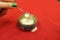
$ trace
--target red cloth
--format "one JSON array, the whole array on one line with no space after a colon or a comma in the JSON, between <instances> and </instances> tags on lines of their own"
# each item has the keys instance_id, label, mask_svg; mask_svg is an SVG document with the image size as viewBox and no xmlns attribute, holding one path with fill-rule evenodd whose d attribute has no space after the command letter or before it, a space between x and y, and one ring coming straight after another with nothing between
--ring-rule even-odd
<instances>
[{"instance_id":1,"label":"red cloth","mask_svg":"<svg viewBox=\"0 0 60 40\"><path fill-rule=\"evenodd\" d=\"M31 32L25 32L20 29L18 25L18 19L21 14L24 14L22 12L18 11L18 9L17 8L11 9L9 9L8 14L1 18L0 19L0 40L60 40L60 2L59 2L56 0L16 0L16 2L17 2L19 7L25 11L27 11L33 14L37 17L38 21L37 25L38 29L37 31L33 33Z\"/></svg>"}]
</instances>

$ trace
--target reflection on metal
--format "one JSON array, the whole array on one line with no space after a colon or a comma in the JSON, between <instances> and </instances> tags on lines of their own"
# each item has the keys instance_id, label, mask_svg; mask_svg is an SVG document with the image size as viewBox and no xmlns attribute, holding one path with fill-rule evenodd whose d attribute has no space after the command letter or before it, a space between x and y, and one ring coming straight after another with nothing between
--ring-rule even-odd
<instances>
[{"instance_id":1,"label":"reflection on metal","mask_svg":"<svg viewBox=\"0 0 60 40\"><path fill-rule=\"evenodd\" d=\"M33 30L33 29L36 30L36 29L37 18L33 15L27 12L24 13L24 14L20 16L18 21L20 25L23 30ZM33 32L34 31L32 31L32 32ZM35 28L35 29L34 29L34 28Z\"/></svg>"}]
</instances>

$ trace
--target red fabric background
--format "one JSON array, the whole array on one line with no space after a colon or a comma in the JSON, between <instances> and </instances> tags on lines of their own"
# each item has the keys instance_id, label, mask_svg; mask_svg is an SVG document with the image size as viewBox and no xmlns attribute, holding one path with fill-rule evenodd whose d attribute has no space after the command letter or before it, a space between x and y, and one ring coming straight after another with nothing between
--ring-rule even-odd
<instances>
[{"instance_id":1,"label":"red fabric background","mask_svg":"<svg viewBox=\"0 0 60 40\"><path fill-rule=\"evenodd\" d=\"M16 2L17 2L19 7L25 11L27 11L33 14L37 17L38 21L37 25L38 29L37 31L33 33L31 32L25 32L20 29L17 23L18 23L18 19L21 14L24 14L22 12L18 11L18 9L17 8L11 9L9 9L8 14L1 18L0 21L0 40L60 40L60 2L59 2L56 0L16 0Z\"/></svg>"}]
</instances>

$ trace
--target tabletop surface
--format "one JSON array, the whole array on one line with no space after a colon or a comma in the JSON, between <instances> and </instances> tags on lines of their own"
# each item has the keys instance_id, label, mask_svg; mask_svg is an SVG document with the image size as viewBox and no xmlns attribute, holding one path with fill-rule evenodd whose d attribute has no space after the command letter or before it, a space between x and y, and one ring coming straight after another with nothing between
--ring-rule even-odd
<instances>
[{"instance_id":1,"label":"tabletop surface","mask_svg":"<svg viewBox=\"0 0 60 40\"><path fill-rule=\"evenodd\" d=\"M18 4L18 8L9 9L8 12L8 14L1 18L0 21L0 40L60 40L60 2L57 1L59 0L16 0L16 1ZM38 21L37 25L38 29L37 31L32 33L33 32L26 32L22 31L19 27L20 27L18 24L18 20L19 16L23 14L22 12L17 9L20 8L24 10L24 11L28 11L29 12L37 17Z\"/></svg>"}]
</instances>

